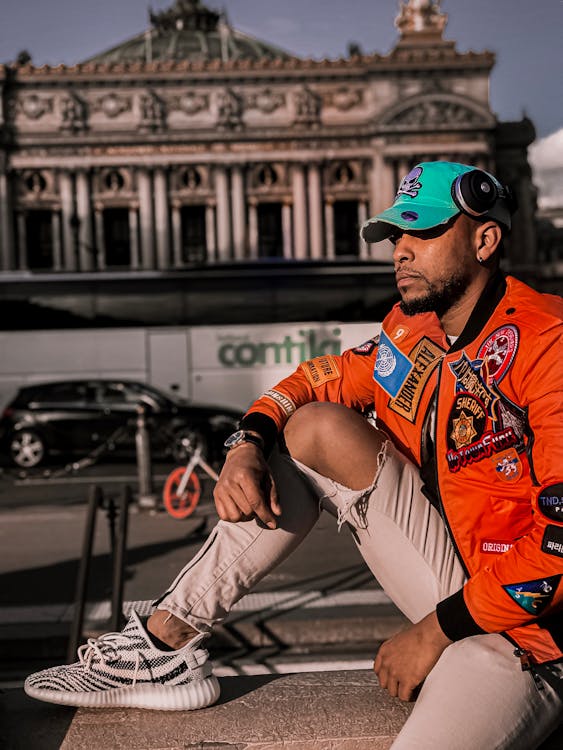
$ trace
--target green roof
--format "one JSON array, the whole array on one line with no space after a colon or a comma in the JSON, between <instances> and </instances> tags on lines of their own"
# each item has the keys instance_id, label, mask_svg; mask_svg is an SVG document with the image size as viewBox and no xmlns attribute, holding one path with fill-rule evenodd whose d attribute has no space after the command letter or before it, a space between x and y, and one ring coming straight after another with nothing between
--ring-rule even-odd
<instances>
[{"instance_id":1,"label":"green roof","mask_svg":"<svg viewBox=\"0 0 563 750\"><path fill-rule=\"evenodd\" d=\"M101 53L84 60L85 63L103 63L164 62L230 60L288 59L294 56L282 49L232 28L223 14L208 8L198 0L177 0L172 7L159 13L149 12L151 28Z\"/></svg>"}]
</instances>

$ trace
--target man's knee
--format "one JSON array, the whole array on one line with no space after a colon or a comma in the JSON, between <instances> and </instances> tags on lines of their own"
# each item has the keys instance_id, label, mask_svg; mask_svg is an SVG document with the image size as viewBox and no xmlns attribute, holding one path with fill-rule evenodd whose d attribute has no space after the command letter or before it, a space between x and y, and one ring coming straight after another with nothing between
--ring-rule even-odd
<instances>
[{"instance_id":1,"label":"man's knee","mask_svg":"<svg viewBox=\"0 0 563 750\"><path fill-rule=\"evenodd\" d=\"M372 474L376 463L377 455L385 439L384 434L373 428L362 415L344 405L322 402L313 402L299 408L287 422L284 432L285 443L291 456L295 459L324 475L329 476L350 487L356 485L363 487Z\"/></svg>"}]
</instances>

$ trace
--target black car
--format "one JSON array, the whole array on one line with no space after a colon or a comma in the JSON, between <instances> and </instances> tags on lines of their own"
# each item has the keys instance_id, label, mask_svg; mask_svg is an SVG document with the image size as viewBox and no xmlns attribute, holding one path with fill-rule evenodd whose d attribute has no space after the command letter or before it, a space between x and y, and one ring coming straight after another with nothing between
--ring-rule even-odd
<instances>
[{"instance_id":1,"label":"black car","mask_svg":"<svg viewBox=\"0 0 563 750\"><path fill-rule=\"evenodd\" d=\"M12 463L21 468L31 468L56 455L84 458L96 450L101 458L108 453L134 457L136 425L139 405L143 406L153 455L182 462L186 459L186 450L181 440L189 436L191 446L199 445L209 461L213 462L221 459L224 439L236 429L242 413L234 409L196 404L173 398L148 384L126 380L110 379L85 379L35 384L21 388L15 397L5 408L0 419L0 446Z\"/></svg>"}]
</instances>

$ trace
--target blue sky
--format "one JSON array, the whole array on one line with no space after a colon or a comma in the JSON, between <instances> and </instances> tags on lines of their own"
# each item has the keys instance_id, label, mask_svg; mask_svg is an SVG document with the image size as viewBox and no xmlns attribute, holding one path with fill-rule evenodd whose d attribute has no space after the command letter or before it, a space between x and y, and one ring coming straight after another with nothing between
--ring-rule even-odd
<instances>
[{"instance_id":1,"label":"blue sky","mask_svg":"<svg viewBox=\"0 0 563 750\"><path fill-rule=\"evenodd\" d=\"M560 39L563 26L563 0L442 0L441 7L450 17L445 37L457 41L459 51L494 51L498 57L491 81L491 103L493 111L503 120L520 119L524 111L536 125L538 137L547 135L563 127L563 87L560 80L563 67L563 46ZM398 37L393 22L399 7L398 0L242 0L204 0L211 8L225 8L234 26L303 56L318 57L337 57L345 54L349 41L358 42L365 52L388 52ZM26 49L31 53L35 64L75 63L138 33L148 26L148 2L136 0L0 0L3 10L0 28L0 62L12 61L20 50ZM170 6L174 0L152 0L152 6L156 11Z\"/></svg>"}]
</instances>

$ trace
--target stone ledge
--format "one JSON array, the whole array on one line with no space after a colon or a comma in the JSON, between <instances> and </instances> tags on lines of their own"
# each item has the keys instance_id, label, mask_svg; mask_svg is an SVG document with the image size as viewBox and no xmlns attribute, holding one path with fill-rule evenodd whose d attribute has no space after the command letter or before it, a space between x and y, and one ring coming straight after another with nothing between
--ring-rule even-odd
<instances>
[{"instance_id":1,"label":"stone ledge","mask_svg":"<svg viewBox=\"0 0 563 750\"><path fill-rule=\"evenodd\" d=\"M383 750L388 748L409 714L412 706L390 697L379 686L375 677L370 671L344 671L228 678L221 678L222 696L215 706L188 713L112 709L104 710L78 709L60 750L106 750L114 747L123 750L278 750Z\"/></svg>"}]
</instances>

